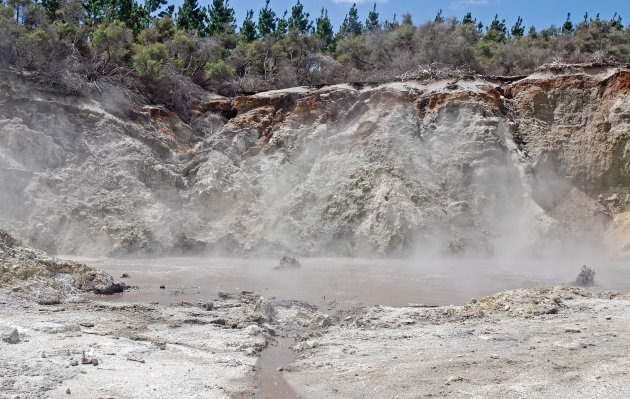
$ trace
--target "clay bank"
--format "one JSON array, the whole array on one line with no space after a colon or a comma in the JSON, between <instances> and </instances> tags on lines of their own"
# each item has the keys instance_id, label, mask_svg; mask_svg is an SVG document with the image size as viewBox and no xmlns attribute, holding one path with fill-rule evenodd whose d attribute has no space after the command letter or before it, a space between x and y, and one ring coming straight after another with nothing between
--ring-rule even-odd
<instances>
[{"instance_id":1,"label":"clay bank","mask_svg":"<svg viewBox=\"0 0 630 399\"><path fill-rule=\"evenodd\" d=\"M372 86L341 85L318 88L301 87L233 98L212 95L192 105L183 119L163 106L139 103L112 88L101 96L65 96L40 89L28 80L8 74L0 78L0 175L2 180L0 226L31 245L52 253L107 256L203 253L330 256L403 255L431 251L438 254L495 255L503 252L541 254L558 248L574 251L568 243L585 242L622 255L628 246L628 133L630 126L630 72L623 67L578 66L559 69L545 68L524 78L501 79L469 75L439 80L411 80Z\"/></svg>"}]
</instances>

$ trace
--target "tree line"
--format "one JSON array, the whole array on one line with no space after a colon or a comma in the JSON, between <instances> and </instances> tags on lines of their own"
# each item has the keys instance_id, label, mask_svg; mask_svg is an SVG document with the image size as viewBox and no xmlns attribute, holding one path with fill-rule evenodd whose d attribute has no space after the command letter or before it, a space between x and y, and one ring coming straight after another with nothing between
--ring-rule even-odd
<instances>
[{"instance_id":1,"label":"tree line","mask_svg":"<svg viewBox=\"0 0 630 399\"><path fill-rule=\"evenodd\" d=\"M468 13L459 18L444 16L440 9L433 20L417 25L409 13L383 20L374 3L365 21L359 18L356 4L352 4L339 28L333 26L325 8L312 18L299 0L290 10L276 12L268 0L260 10L247 10L245 19L237 24L234 9L227 0L212 0L204 7L195 0L186 0L176 9L165 0L38 0L0 0L0 66L38 77L60 87L69 87L83 83L116 82L138 91L169 92L164 88L184 85L192 90L214 90L228 94L251 92L300 85L315 85L354 81L388 81L421 65L440 64L466 68L480 73L508 75L526 73L543 64L556 61L570 63L607 60L625 63L630 62L630 27L624 27L621 16L615 13L611 19L586 14L576 20L570 14L560 24L541 29L526 25L520 16L512 27L497 15L486 25Z\"/></svg>"}]
</instances>

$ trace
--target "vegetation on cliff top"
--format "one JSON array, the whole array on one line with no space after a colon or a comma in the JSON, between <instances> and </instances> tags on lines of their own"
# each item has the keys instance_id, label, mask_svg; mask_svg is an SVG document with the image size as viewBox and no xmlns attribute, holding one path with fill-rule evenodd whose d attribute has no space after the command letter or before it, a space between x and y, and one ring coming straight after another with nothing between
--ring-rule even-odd
<instances>
[{"instance_id":1,"label":"vegetation on cliff top","mask_svg":"<svg viewBox=\"0 0 630 399\"><path fill-rule=\"evenodd\" d=\"M290 11L276 12L268 0L260 11L249 10L244 21L236 21L235 12L228 0L212 0L205 8L195 0L186 0L177 10L165 0L146 0L142 3L129 0L0 0L0 66L35 76L50 85L71 91L82 85L109 81L140 92L147 91L160 101L170 105L182 99L164 98L171 88L185 86L192 90L211 90L226 94L246 93L298 85L314 85L358 81L387 81L423 65L438 63L488 74L510 75L526 73L545 63L603 61L630 62L630 27L624 28L621 17L616 14L610 19L586 14L575 22L570 14L560 25L538 30L519 18L511 28L498 15L486 26L467 12L461 19L443 16L440 9L433 21L416 26L410 14L404 14L401 19L383 19L374 4L365 22L359 19L356 5L352 6L339 29L335 30L325 9L313 19L298 0Z\"/></svg>"}]
</instances>

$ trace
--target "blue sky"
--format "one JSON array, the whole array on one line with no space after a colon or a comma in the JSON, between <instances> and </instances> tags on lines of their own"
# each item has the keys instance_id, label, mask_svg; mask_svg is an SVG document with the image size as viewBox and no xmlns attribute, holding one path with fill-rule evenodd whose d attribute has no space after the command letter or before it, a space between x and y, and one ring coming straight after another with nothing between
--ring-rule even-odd
<instances>
[{"instance_id":1,"label":"blue sky","mask_svg":"<svg viewBox=\"0 0 630 399\"><path fill-rule=\"evenodd\" d=\"M574 0L570 1L560 0L449 0L445 1L417 0L376 0L377 10L380 14L381 20L391 19L395 12L399 19L404 12L410 12L416 25L433 19L438 9L443 9L443 16L455 16L460 19L469 11L479 20L488 25L496 13L510 26L514 24L518 16L522 17L527 28L533 25L539 29L546 28L553 24L560 26L566 18L566 13L570 12L574 23L581 21L585 12L594 17L599 12L602 18L610 19L616 11L623 17L622 23L627 27L630 22L630 0ZM361 19L365 20L375 1L371 0L302 0L306 10L311 14L310 18L314 20L320 13L322 6L326 7L336 31L342 22L352 3L356 1ZM237 24L240 26L248 9L253 9L256 20L258 16L258 10L264 6L264 0L230 0L230 4L236 11ZM271 0L270 5L280 16L286 8L289 12L297 0ZM204 6L210 3L210 0L198 0L200 5ZM180 5L183 0L171 0L175 5Z\"/></svg>"}]
</instances>

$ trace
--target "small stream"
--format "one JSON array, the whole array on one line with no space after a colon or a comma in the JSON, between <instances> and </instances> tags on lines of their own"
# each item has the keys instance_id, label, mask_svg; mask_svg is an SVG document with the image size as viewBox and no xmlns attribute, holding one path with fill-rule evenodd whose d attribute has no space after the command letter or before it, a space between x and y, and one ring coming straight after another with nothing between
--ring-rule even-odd
<instances>
[{"instance_id":1,"label":"small stream","mask_svg":"<svg viewBox=\"0 0 630 399\"><path fill-rule=\"evenodd\" d=\"M286 337L279 337L273 342L262 352L257 365L258 392L249 399L294 399L300 397L289 385L285 379L283 373L284 367L292 363L295 357L294 353L291 348L294 343L293 339Z\"/></svg>"}]
</instances>

